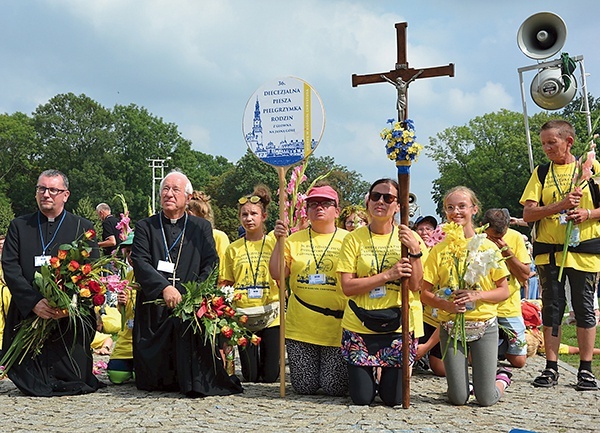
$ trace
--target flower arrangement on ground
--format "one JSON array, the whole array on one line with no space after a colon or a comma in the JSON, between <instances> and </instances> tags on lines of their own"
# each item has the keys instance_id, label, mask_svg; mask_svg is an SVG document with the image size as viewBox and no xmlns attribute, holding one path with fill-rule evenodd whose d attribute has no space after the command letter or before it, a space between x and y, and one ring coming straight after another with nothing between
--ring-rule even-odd
<instances>
[{"instance_id":1,"label":"flower arrangement on ground","mask_svg":"<svg viewBox=\"0 0 600 433\"><path fill-rule=\"evenodd\" d=\"M90 259L92 248L91 244L96 235L94 230L88 230L78 239L68 244L61 245L56 256L51 257L48 264L41 266L40 271L35 273L33 284L49 302L50 306L68 313L69 326L73 326L88 316L94 317L93 307L103 305L105 301L106 287L102 281L101 274L107 271L106 266L110 263L115 263L114 258L109 255L97 260ZM43 319L35 315L23 321L11 345L0 361L0 379L6 378L9 370L15 363L20 364L25 357L30 356L34 357L41 353L43 345L52 332L57 329L58 323L56 319Z\"/></svg>"},{"instance_id":2,"label":"flower arrangement on ground","mask_svg":"<svg viewBox=\"0 0 600 433\"><path fill-rule=\"evenodd\" d=\"M484 232L486 227L478 234L467 240L464 235L463 227L453 222L445 223L443 228L449 251L453 260L450 274L452 283L450 287L440 289L436 295L447 299L451 298L456 290L480 290L479 281L493 269L498 268L505 259L501 254L501 250L494 248L479 250L487 236ZM450 338L454 340L454 349L456 354L459 339L462 343L466 357L467 352L467 343L465 323L465 313L456 313L454 323L449 334Z\"/></svg>"},{"instance_id":3,"label":"flower arrangement on ground","mask_svg":"<svg viewBox=\"0 0 600 433\"><path fill-rule=\"evenodd\" d=\"M389 127L382 130L380 134L382 140L386 141L386 152L389 159L396 162L399 172L408 171L408 167L412 161L416 162L423 146L415 142L416 137L413 120L407 119L401 122L393 119L388 119Z\"/></svg>"},{"instance_id":4,"label":"flower arrangement on ground","mask_svg":"<svg viewBox=\"0 0 600 433\"><path fill-rule=\"evenodd\" d=\"M196 334L204 334L205 341L210 341L214 350L218 350L219 343L218 338L221 334L226 345L245 347L249 344L258 345L262 339L243 327L249 318L245 315L238 314L233 306L233 302L241 298L241 294L234 294L234 288L230 286L217 287L218 267L215 267L207 279L201 282L194 281L181 284L187 290L182 295L182 301L173 309L171 315L184 321L189 321L191 330ZM164 299L158 299L147 303L154 303L158 305L166 306Z\"/></svg>"}]
</instances>

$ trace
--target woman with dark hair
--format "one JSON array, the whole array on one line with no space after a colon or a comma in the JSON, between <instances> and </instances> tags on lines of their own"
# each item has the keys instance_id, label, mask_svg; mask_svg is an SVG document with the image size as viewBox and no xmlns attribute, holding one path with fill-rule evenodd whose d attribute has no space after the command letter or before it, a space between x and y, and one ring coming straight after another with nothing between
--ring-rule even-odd
<instances>
[{"instance_id":1,"label":"woman with dark hair","mask_svg":"<svg viewBox=\"0 0 600 433\"><path fill-rule=\"evenodd\" d=\"M418 338L422 333L422 307L418 297L418 292L422 279L422 259L426 258L427 250L422 240L408 226L395 227L394 216L399 210L398 202L399 188L397 182L391 179L380 179L372 184L367 201L370 225L355 230L345 238L337 268L341 281L343 291L349 298L342 322L342 352L348 364L350 397L355 404L367 405L372 403L377 392L386 405L392 406L402 403L402 368L410 368L415 357ZM402 278L407 278L410 291L409 319L411 335L410 348L410 365L402 366L402 337L400 308L402 303L401 282ZM408 257L402 258L402 244L408 248ZM382 368L378 384L376 380L375 368ZM374 320L373 315L385 316L388 320Z\"/></svg>"}]
</instances>

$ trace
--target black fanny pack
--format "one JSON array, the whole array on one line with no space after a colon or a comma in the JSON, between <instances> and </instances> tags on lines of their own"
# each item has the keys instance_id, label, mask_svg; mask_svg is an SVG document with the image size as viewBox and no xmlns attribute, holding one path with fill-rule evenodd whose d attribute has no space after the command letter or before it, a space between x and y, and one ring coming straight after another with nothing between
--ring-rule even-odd
<instances>
[{"instance_id":1,"label":"black fanny pack","mask_svg":"<svg viewBox=\"0 0 600 433\"><path fill-rule=\"evenodd\" d=\"M343 319L344 310L334 310L313 305L308 303L304 301L300 298L294 293L295 298L297 299L300 304L309 309L327 316L331 316L339 319Z\"/></svg>"},{"instance_id":2,"label":"black fanny pack","mask_svg":"<svg viewBox=\"0 0 600 433\"><path fill-rule=\"evenodd\" d=\"M575 247L569 247L568 250L570 252L577 253L600 254L600 238L595 238L580 242L582 243ZM533 255L534 259L538 254L553 253L563 250L563 245L555 244L548 244L535 241L533 244Z\"/></svg>"},{"instance_id":3,"label":"black fanny pack","mask_svg":"<svg viewBox=\"0 0 600 433\"><path fill-rule=\"evenodd\" d=\"M395 307L383 309L369 310L359 307L353 300L349 300L348 303L352 310L366 328L372 331L384 333L396 331L401 325L401 310L399 307Z\"/></svg>"}]
</instances>

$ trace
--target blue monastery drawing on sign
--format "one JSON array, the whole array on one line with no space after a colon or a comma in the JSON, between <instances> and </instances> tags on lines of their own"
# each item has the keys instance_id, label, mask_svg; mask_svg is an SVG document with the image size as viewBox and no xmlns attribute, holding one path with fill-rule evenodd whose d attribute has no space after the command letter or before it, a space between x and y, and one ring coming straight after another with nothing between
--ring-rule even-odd
<instances>
[{"instance_id":1,"label":"blue monastery drawing on sign","mask_svg":"<svg viewBox=\"0 0 600 433\"><path fill-rule=\"evenodd\" d=\"M293 140L282 139L277 145L270 140L267 144L263 144L263 132L259 101L257 96L254 113L252 132L246 134L245 140L258 158L271 165L280 166L285 166L294 164L304 159L304 140L291 139ZM315 148L317 144L313 137L311 140L311 150Z\"/></svg>"}]
</instances>

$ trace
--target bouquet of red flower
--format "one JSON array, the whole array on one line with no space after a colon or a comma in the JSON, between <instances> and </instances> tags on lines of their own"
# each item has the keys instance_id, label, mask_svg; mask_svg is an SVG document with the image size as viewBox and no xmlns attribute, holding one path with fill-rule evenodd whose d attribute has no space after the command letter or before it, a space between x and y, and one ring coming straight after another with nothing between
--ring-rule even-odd
<instances>
[{"instance_id":1,"label":"bouquet of red flower","mask_svg":"<svg viewBox=\"0 0 600 433\"><path fill-rule=\"evenodd\" d=\"M91 247L90 243L95 236L94 230L88 230L78 239L69 244L60 245L57 256L52 257L47 265L42 266L39 272L35 273L33 284L48 301L51 306L68 313L70 325L74 325L84 317L93 315L93 307L104 304L105 300L106 287L101 281L101 272L107 272L105 266L111 262L115 262L113 257L107 256L97 260L90 259ZM43 319L35 315L24 319L11 345L0 361L0 380L6 378L8 371L15 363L20 364L25 357L30 356L35 357L40 353L45 341L58 326L56 319Z\"/></svg>"},{"instance_id":2,"label":"bouquet of red flower","mask_svg":"<svg viewBox=\"0 0 600 433\"><path fill-rule=\"evenodd\" d=\"M171 316L190 322L190 326L195 334L204 334L206 342L210 340L213 348L217 348L217 335L223 335L226 345L231 346L236 345L244 347L250 343L256 345L260 343L261 338L254 334L244 327L248 319L246 315L238 315L232 303L242 295L234 295L234 288L229 286L217 287L218 267L215 268L204 282L193 281L182 284L186 291L182 296L182 301L173 309ZM167 305L163 299L148 302L163 306Z\"/></svg>"}]
</instances>

